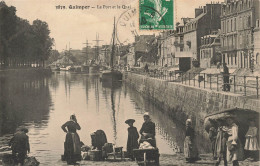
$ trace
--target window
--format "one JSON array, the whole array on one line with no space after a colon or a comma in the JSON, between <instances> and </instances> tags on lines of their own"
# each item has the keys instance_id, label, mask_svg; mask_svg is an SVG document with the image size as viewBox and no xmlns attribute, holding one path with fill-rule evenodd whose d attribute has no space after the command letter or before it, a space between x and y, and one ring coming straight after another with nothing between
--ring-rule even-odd
<instances>
[{"instance_id":1,"label":"window","mask_svg":"<svg viewBox=\"0 0 260 166\"><path fill-rule=\"evenodd\" d=\"M227 32L229 32L229 26L228 28L229 24L229 19L227 22Z\"/></svg>"},{"instance_id":2,"label":"window","mask_svg":"<svg viewBox=\"0 0 260 166\"><path fill-rule=\"evenodd\" d=\"M234 31L236 31L236 18L234 18Z\"/></svg>"},{"instance_id":3,"label":"window","mask_svg":"<svg viewBox=\"0 0 260 166\"><path fill-rule=\"evenodd\" d=\"M233 20L231 18L230 28L232 33L233 30L232 27Z\"/></svg>"},{"instance_id":4,"label":"window","mask_svg":"<svg viewBox=\"0 0 260 166\"><path fill-rule=\"evenodd\" d=\"M248 27L251 27L251 18L252 17L248 16Z\"/></svg>"},{"instance_id":5,"label":"window","mask_svg":"<svg viewBox=\"0 0 260 166\"><path fill-rule=\"evenodd\" d=\"M241 16L240 19L239 26L240 24L239 30L242 30L243 28L243 20Z\"/></svg>"}]
</instances>

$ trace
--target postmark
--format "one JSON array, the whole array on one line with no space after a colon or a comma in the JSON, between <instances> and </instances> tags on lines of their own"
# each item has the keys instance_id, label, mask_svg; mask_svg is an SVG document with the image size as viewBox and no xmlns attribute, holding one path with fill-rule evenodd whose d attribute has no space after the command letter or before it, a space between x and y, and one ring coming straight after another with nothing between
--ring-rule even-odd
<instances>
[{"instance_id":1,"label":"postmark","mask_svg":"<svg viewBox=\"0 0 260 166\"><path fill-rule=\"evenodd\" d=\"M174 27L174 21L173 0L139 0L139 29L142 30L158 30L173 29Z\"/></svg>"},{"instance_id":2,"label":"postmark","mask_svg":"<svg viewBox=\"0 0 260 166\"><path fill-rule=\"evenodd\" d=\"M119 17L116 24L116 34L117 40L120 44L124 45L132 42L136 39L134 38L139 35L138 32L138 22L136 18L137 18L138 12L137 14L137 9L134 7L132 7L132 8L123 12Z\"/></svg>"}]
</instances>

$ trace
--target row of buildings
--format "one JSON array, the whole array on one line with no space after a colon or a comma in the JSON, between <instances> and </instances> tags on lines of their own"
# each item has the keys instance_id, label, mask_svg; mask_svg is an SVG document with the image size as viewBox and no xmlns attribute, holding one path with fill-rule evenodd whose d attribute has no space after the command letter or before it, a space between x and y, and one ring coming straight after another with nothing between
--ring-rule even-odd
<instances>
[{"instance_id":1,"label":"row of buildings","mask_svg":"<svg viewBox=\"0 0 260 166\"><path fill-rule=\"evenodd\" d=\"M182 18L181 22L176 24L176 30L172 31L165 31L161 33L158 39L159 47L158 46L159 65L164 66L178 66L180 70L187 70L194 66L199 66L203 68L209 68L215 66L218 62L223 63L227 63L228 66L232 68L246 68L259 67L260 60L259 53L260 44L259 37L259 21L260 13L259 0L226 0L222 3L210 4L195 9L195 18Z\"/></svg>"},{"instance_id":2,"label":"row of buildings","mask_svg":"<svg viewBox=\"0 0 260 166\"><path fill-rule=\"evenodd\" d=\"M213 68L222 63L227 63L228 67L237 69L238 68L260 68L260 11L259 0L226 0L221 3L211 3L199 7L194 10L194 18L182 18L180 22L176 23L175 30L165 30L158 34L136 36L134 43L124 46L118 46L116 50L116 56L114 64L118 64L134 66L141 66L147 63L164 67L170 67L176 70L186 71L194 67L209 68ZM111 50L110 45L99 46L97 54L97 48L88 48L88 59L95 59L99 62L109 66Z\"/></svg>"},{"instance_id":3,"label":"row of buildings","mask_svg":"<svg viewBox=\"0 0 260 166\"><path fill-rule=\"evenodd\" d=\"M138 66L141 62L146 63L153 63L160 66L167 67L172 67L182 71L186 71L193 67L209 68L216 67L217 64L222 63L226 63L231 68L258 68L260 63L260 38L259 25L260 11L259 0L225 0L225 2L219 3L213 3L202 6L195 9L195 14L194 18L182 18L180 22L176 23L175 30L169 30L161 32L159 35L142 35L137 37L134 43L128 46L129 50L126 54L120 57L125 64L136 65Z\"/></svg>"}]
</instances>

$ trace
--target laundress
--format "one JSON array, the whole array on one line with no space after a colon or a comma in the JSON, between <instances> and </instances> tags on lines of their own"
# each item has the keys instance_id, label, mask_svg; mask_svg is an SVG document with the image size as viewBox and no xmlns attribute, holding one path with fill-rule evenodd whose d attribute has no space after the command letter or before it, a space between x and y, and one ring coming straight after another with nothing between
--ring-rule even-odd
<instances>
[{"instance_id":1,"label":"laundress","mask_svg":"<svg viewBox=\"0 0 260 166\"><path fill-rule=\"evenodd\" d=\"M196 145L194 135L195 137L194 132L194 131L191 127L187 127L186 132L186 134L184 142L184 153L186 160L194 160L198 159L198 151Z\"/></svg>"},{"instance_id":2,"label":"laundress","mask_svg":"<svg viewBox=\"0 0 260 166\"><path fill-rule=\"evenodd\" d=\"M229 150L229 148L227 148L227 160L228 162L232 161L236 161L236 160L240 161L244 159L243 147L242 146L240 139L238 137L238 127L234 122L229 129L228 128L228 132L227 130L229 137L228 136L227 147L228 145L228 144L232 144L236 146L237 147L233 150Z\"/></svg>"},{"instance_id":3,"label":"laundress","mask_svg":"<svg viewBox=\"0 0 260 166\"><path fill-rule=\"evenodd\" d=\"M255 127L249 127L248 132L246 134L247 138L246 136L245 146L244 149L246 150L255 151L259 150L259 147L257 139L257 130L259 130Z\"/></svg>"},{"instance_id":4,"label":"laundress","mask_svg":"<svg viewBox=\"0 0 260 166\"><path fill-rule=\"evenodd\" d=\"M66 132L67 132L64 144L64 157L68 164L69 163L74 163L81 160L81 149L80 138L76 131L76 130L80 130L80 128L79 124L73 121L69 121L62 125L62 129ZM67 128L69 130L66 130L66 126Z\"/></svg>"}]
</instances>

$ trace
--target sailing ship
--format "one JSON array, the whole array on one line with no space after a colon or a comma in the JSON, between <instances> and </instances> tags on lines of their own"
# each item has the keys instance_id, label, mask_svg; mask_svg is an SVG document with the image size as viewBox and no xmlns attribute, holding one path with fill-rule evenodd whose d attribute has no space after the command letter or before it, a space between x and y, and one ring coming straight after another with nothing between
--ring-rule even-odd
<instances>
[{"instance_id":1,"label":"sailing ship","mask_svg":"<svg viewBox=\"0 0 260 166\"><path fill-rule=\"evenodd\" d=\"M115 24L115 19L114 17L114 22L112 38L112 46L110 60L110 70L106 70L102 72L101 77L101 81L107 83L112 83L117 82L122 80L122 78L123 74L119 71L115 69L114 68L114 64L115 48L115 37L116 33Z\"/></svg>"}]
</instances>

